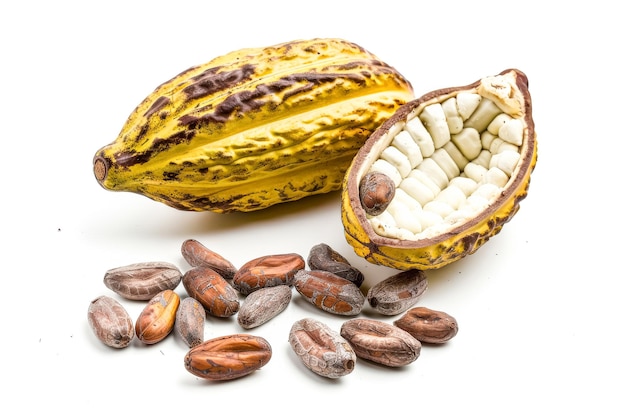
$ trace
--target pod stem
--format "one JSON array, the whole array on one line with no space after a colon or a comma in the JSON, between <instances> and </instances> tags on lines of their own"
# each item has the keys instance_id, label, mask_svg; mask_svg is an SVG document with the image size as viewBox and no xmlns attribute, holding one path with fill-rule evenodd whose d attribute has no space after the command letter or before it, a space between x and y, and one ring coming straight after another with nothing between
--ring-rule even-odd
<instances>
[{"instance_id":1,"label":"pod stem","mask_svg":"<svg viewBox=\"0 0 626 417\"><path fill-rule=\"evenodd\" d=\"M97 180L101 183L106 179L108 171L108 166L106 162L103 158L99 157L94 160L94 164L93 168L94 174Z\"/></svg>"}]
</instances>

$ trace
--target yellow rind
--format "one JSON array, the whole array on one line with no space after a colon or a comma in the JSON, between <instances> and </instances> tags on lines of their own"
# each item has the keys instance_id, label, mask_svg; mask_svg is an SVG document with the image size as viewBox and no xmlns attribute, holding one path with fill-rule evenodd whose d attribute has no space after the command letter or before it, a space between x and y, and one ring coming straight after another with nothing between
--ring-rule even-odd
<instances>
[{"instance_id":1,"label":"yellow rind","mask_svg":"<svg viewBox=\"0 0 626 417\"><path fill-rule=\"evenodd\" d=\"M537 163L537 143L531 111L532 108L525 75L517 70L508 70L518 81L523 94L526 129L524 144L522 148L522 159L510 184L502 194L503 196L484 213L460 227L454 228L448 233L426 239L412 242L380 236L372 229L361 206L356 184L367 168L360 165L361 159L357 155L346 173L342 186L341 216L346 240L353 248L356 254L371 263L401 270L416 269L429 270L441 268L475 252L492 237L499 233L502 228L518 211L522 200L527 196L531 174ZM395 125L404 122L403 116L396 114L380 126L360 154L377 149L373 142ZM457 89L446 89L432 92L414 101L423 103L438 101L437 97L447 97ZM478 83L458 88L458 90L475 89ZM413 105L409 102L405 107Z\"/></svg>"},{"instance_id":2,"label":"yellow rind","mask_svg":"<svg viewBox=\"0 0 626 417\"><path fill-rule=\"evenodd\" d=\"M340 189L344 174L355 154L372 132L400 106L413 98L412 86L397 71L357 45L338 39L315 39L306 41L296 41L270 47L237 51L186 71L160 86L134 110L114 142L100 149L94 158L94 170L101 185L108 190L135 192L182 210L226 212L258 210L279 203Z\"/></svg>"},{"instance_id":3,"label":"yellow rind","mask_svg":"<svg viewBox=\"0 0 626 417\"><path fill-rule=\"evenodd\" d=\"M387 245L381 245L373 244L367 233L357 226L358 222L346 192L342 194L342 221L344 225L346 241L353 247L356 254L371 263L395 268L400 270L417 269L438 269L447 265L475 252L490 238L500 232L503 225L510 220L519 209L519 204L527 195L531 171L536 164L537 154L535 149L530 169L527 171L520 185L511 198L496 211L493 216L466 229L462 232L449 237L440 243L430 246L412 248L400 247L391 242Z\"/></svg>"}]
</instances>

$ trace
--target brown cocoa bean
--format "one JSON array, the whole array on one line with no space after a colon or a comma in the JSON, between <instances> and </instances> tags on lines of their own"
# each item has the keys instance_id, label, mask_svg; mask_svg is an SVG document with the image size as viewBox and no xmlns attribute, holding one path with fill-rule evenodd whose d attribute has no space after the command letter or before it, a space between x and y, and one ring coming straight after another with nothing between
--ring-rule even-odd
<instances>
[{"instance_id":1,"label":"brown cocoa bean","mask_svg":"<svg viewBox=\"0 0 626 417\"><path fill-rule=\"evenodd\" d=\"M116 300L107 296L99 296L90 303L88 310L88 321L91 328L98 339L107 346L115 348L125 348L130 344L134 337L134 329L131 317L121 304Z\"/></svg>"},{"instance_id":2,"label":"brown cocoa bean","mask_svg":"<svg viewBox=\"0 0 626 417\"><path fill-rule=\"evenodd\" d=\"M350 265L348 260L328 245L323 243L321 243L312 247L307 260L310 270L324 270L335 274L352 282L359 287L361 286L364 280L364 276L360 270Z\"/></svg>"},{"instance_id":3,"label":"brown cocoa bean","mask_svg":"<svg viewBox=\"0 0 626 417\"><path fill-rule=\"evenodd\" d=\"M180 301L180 297L173 290L164 290L152 298L144 308L135 323L135 332L139 340L146 344L154 344L159 342L171 333L174 327L176 314Z\"/></svg>"},{"instance_id":4,"label":"brown cocoa bean","mask_svg":"<svg viewBox=\"0 0 626 417\"><path fill-rule=\"evenodd\" d=\"M384 212L395 195L395 184L390 177L380 172L369 172L361 180L359 186L359 195L362 207L366 213L372 216L378 215Z\"/></svg>"},{"instance_id":5,"label":"brown cocoa bean","mask_svg":"<svg viewBox=\"0 0 626 417\"><path fill-rule=\"evenodd\" d=\"M399 367L407 365L413 362L419 357L421 350L421 343L407 332L391 324L377 320L362 318L356 318L344 322L340 331L340 335L349 342L358 357L364 359L391 367Z\"/></svg>"},{"instance_id":6,"label":"brown cocoa bean","mask_svg":"<svg viewBox=\"0 0 626 417\"><path fill-rule=\"evenodd\" d=\"M306 367L313 372L321 376L334 379L350 374L354 369L357 357L352 347L342 336L320 321L310 318L304 318L293 323L289 336L289 342L294 352Z\"/></svg>"},{"instance_id":7,"label":"brown cocoa bean","mask_svg":"<svg viewBox=\"0 0 626 417\"><path fill-rule=\"evenodd\" d=\"M175 265L165 262L143 262L115 268L106 271L104 278L104 282L105 286L124 298L131 300L149 300L160 292L168 289L173 290L179 285L182 277L182 273Z\"/></svg>"},{"instance_id":8,"label":"brown cocoa bean","mask_svg":"<svg viewBox=\"0 0 626 417\"><path fill-rule=\"evenodd\" d=\"M214 270L220 274L224 279L231 280L238 269L229 261L219 254L211 250L195 239L186 239L181 246L181 252L184 259L193 267L207 267Z\"/></svg>"},{"instance_id":9,"label":"brown cocoa bean","mask_svg":"<svg viewBox=\"0 0 626 417\"><path fill-rule=\"evenodd\" d=\"M455 318L444 312L434 310L424 307L416 307L407 311L404 315L394 322L394 325L408 332L415 338L424 343L442 344L446 342L458 334L458 324Z\"/></svg>"},{"instance_id":10,"label":"brown cocoa bean","mask_svg":"<svg viewBox=\"0 0 626 417\"><path fill-rule=\"evenodd\" d=\"M292 297L292 287L284 285L262 288L249 294L242 303L238 313L237 318L239 325L245 329L249 329L257 327L267 322L282 312L288 305Z\"/></svg>"},{"instance_id":11,"label":"brown cocoa bean","mask_svg":"<svg viewBox=\"0 0 626 417\"><path fill-rule=\"evenodd\" d=\"M204 330L206 318L206 312L204 308L197 300L192 297L187 297L182 299L176 314L175 327L177 333L181 338L190 348L198 345L204 341Z\"/></svg>"},{"instance_id":12,"label":"brown cocoa bean","mask_svg":"<svg viewBox=\"0 0 626 417\"><path fill-rule=\"evenodd\" d=\"M299 293L308 301L321 310L335 314L348 316L357 315L361 312L365 302L365 297L357 286L352 282L327 271L316 270L312 271L301 270L295 275L294 282L294 286Z\"/></svg>"},{"instance_id":13,"label":"brown cocoa bean","mask_svg":"<svg viewBox=\"0 0 626 417\"><path fill-rule=\"evenodd\" d=\"M376 284L370 288L367 294L367 299L370 306L380 313L386 315L396 315L402 313L415 304L424 292L426 291L428 282L425 273L420 270L414 269L401 272L385 279Z\"/></svg>"},{"instance_id":14,"label":"brown cocoa bean","mask_svg":"<svg viewBox=\"0 0 626 417\"><path fill-rule=\"evenodd\" d=\"M185 272L181 281L189 296L195 299L202 304L208 314L218 317L229 317L233 315L238 311L240 306L238 294L232 286L220 275L215 271L206 267L195 267Z\"/></svg>"},{"instance_id":15,"label":"brown cocoa bean","mask_svg":"<svg viewBox=\"0 0 626 417\"><path fill-rule=\"evenodd\" d=\"M247 295L261 288L282 285L292 285L293 277L297 271L304 269L305 263L303 256L293 253L282 254L263 256L249 261L242 266L233 277L233 285L242 295Z\"/></svg>"},{"instance_id":16,"label":"brown cocoa bean","mask_svg":"<svg viewBox=\"0 0 626 417\"><path fill-rule=\"evenodd\" d=\"M208 340L190 349L184 359L184 365L187 371L198 377L217 381L230 380L246 376L259 369L268 363L272 355L272 350L270 345L264 338L247 334L234 334Z\"/></svg>"}]
</instances>

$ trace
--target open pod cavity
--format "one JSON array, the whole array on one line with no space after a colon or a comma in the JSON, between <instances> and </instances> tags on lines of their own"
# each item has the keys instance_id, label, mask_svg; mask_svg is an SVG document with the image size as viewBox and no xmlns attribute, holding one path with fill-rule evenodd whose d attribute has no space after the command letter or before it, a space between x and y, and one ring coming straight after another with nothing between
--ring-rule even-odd
<instances>
[{"instance_id":1,"label":"open pod cavity","mask_svg":"<svg viewBox=\"0 0 626 417\"><path fill-rule=\"evenodd\" d=\"M358 255L373 263L400 269L437 269L473 253L500 230L517 213L520 201L526 197L531 175L537 160L537 146L527 77L520 70L510 69L463 87L446 88L429 93L404 105L373 133L356 155L345 176L342 193L342 218L346 239ZM381 174L391 186L375 182L366 187L362 186L371 173ZM369 201L374 197L378 198L376 210L372 210Z\"/></svg>"}]
</instances>

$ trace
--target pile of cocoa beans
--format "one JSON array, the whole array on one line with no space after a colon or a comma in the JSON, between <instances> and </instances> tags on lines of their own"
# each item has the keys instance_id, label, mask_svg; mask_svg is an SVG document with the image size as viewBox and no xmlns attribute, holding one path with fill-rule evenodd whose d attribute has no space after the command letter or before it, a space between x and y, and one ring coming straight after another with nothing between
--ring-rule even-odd
<instances>
[{"instance_id":1,"label":"pile of cocoa beans","mask_svg":"<svg viewBox=\"0 0 626 417\"><path fill-rule=\"evenodd\" d=\"M435 344L445 343L458 333L457 319L446 313L415 305L427 288L427 279L424 272L416 269L399 272L375 284L364 294L361 288L365 276L329 245L322 243L311 247L307 260L295 253L269 255L250 260L238 269L227 259L192 238L181 245L181 254L192 268L183 273L175 265L165 262L147 262L131 264L106 271L103 281L106 287L126 300L145 300L147 304L134 322L122 304L111 296L101 295L89 303L88 322L98 340L113 348L126 348L136 338L145 344L156 344L174 332L190 347L184 358L184 366L192 374L201 378L218 381L235 379L248 375L266 365L272 357L272 348L265 338L241 332L205 340L204 329L207 316L226 317L237 316L237 323L244 330L255 329L271 320L287 308L292 298L292 287L304 299L324 312L349 317L338 332L315 318L304 318L294 322L287 336L292 349L306 368L323 377L337 378L351 373L358 358L390 367L409 365L419 357L422 343ZM372 309L385 316L400 316L393 322L357 317L367 302ZM182 298L174 291L181 282L188 296Z\"/></svg>"}]
</instances>

